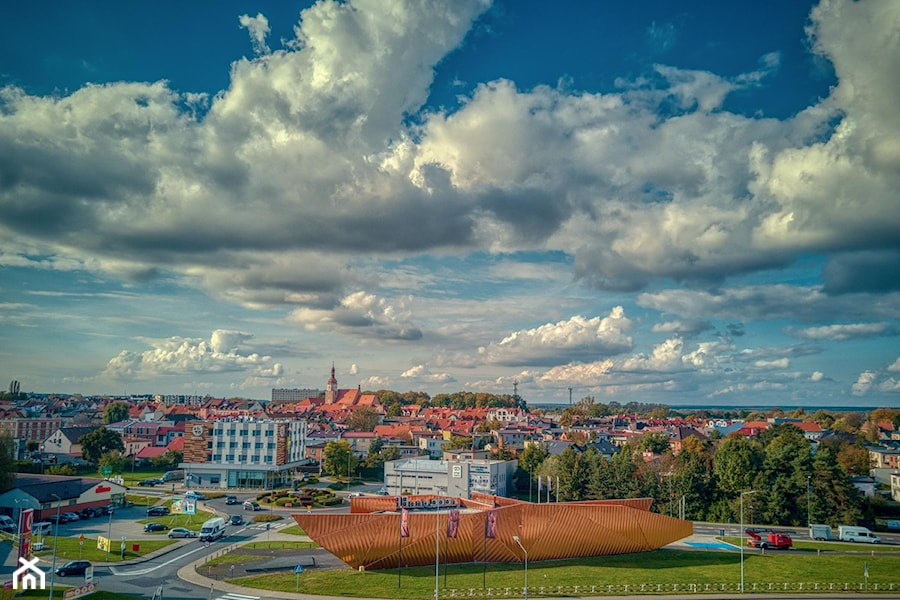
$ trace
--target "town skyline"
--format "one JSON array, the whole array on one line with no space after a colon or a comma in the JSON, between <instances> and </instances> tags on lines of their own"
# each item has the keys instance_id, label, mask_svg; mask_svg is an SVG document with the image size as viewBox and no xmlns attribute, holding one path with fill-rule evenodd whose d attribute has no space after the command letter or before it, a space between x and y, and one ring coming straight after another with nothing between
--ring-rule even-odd
<instances>
[{"instance_id":1,"label":"town skyline","mask_svg":"<svg viewBox=\"0 0 900 600\"><path fill-rule=\"evenodd\" d=\"M137 393L267 399L272 388L322 388L334 363L341 387L397 391L519 393L530 404L564 404L584 398L675 406L900 407L900 112L900 47L891 26L900 16L900 5L888 0L742 1L719 7L645 0L618 7L578 1L567 10L511 0L294 2L218 3L214 9L165 1L151 6L111 6L97 0L70 7L42 1L11 6L0 41L0 377L21 382L23 392L110 395Z\"/></svg>"}]
</instances>

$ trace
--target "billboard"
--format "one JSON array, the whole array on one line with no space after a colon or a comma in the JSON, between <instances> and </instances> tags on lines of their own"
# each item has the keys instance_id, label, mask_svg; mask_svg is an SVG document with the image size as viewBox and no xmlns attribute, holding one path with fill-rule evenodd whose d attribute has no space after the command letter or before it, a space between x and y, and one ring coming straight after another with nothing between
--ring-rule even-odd
<instances>
[{"instance_id":1,"label":"billboard","mask_svg":"<svg viewBox=\"0 0 900 600\"><path fill-rule=\"evenodd\" d=\"M32 529L34 514L34 509L26 509L20 511L19 518L19 530L20 542L19 546L18 557L26 560L30 559L31 551Z\"/></svg>"},{"instance_id":2,"label":"billboard","mask_svg":"<svg viewBox=\"0 0 900 600\"><path fill-rule=\"evenodd\" d=\"M196 499L180 499L173 502L170 507L170 514L185 514L192 515L196 514Z\"/></svg>"}]
</instances>

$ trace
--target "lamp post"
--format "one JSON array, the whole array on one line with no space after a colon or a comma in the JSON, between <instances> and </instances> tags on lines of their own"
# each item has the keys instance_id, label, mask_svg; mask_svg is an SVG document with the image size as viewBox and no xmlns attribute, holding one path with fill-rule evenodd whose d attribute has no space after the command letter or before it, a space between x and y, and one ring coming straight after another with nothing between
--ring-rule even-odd
<instances>
[{"instance_id":1,"label":"lamp post","mask_svg":"<svg viewBox=\"0 0 900 600\"><path fill-rule=\"evenodd\" d=\"M518 545L522 550L524 554L524 574L525 578L524 595L524 600L528 600L528 553L526 549L521 542L519 536L513 536L513 539Z\"/></svg>"},{"instance_id":2,"label":"lamp post","mask_svg":"<svg viewBox=\"0 0 900 600\"><path fill-rule=\"evenodd\" d=\"M756 492L756 490L745 491L740 493L740 519L741 523L740 528L740 556L741 570L740 593L744 593L744 515L743 508L744 504L743 500L745 495L748 495Z\"/></svg>"},{"instance_id":3,"label":"lamp post","mask_svg":"<svg viewBox=\"0 0 900 600\"><path fill-rule=\"evenodd\" d=\"M51 569L49 600L53 600L55 575L55 567L57 554L58 532L60 519L61 499L58 495L50 493L50 495L56 498L58 502L57 506L54 541Z\"/></svg>"},{"instance_id":4,"label":"lamp post","mask_svg":"<svg viewBox=\"0 0 900 600\"><path fill-rule=\"evenodd\" d=\"M811 512L810 493L810 489L811 477L809 474L807 477L807 524L809 528L811 521Z\"/></svg>"}]
</instances>

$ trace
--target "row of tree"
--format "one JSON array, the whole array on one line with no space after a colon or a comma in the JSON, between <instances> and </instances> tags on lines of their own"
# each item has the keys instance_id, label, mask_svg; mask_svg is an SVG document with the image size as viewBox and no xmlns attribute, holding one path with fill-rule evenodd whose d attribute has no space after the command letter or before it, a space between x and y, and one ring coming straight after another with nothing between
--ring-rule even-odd
<instances>
[{"instance_id":1,"label":"row of tree","mask_svg":"<svg viewBox=\"0 0 900 600\"><path fill-rule=\"evenodd\" d=\"M766 431L755 440L735 433L714 444L690 437L676 456L670 450L648 461L642 447L626 445L609 461L591 447L582 452L571 447L558 456L549 456L541 446L529 446L519 456L519 466L525 475L520 480L520 490L536 477L550 478L561 501L621 498L652 497L655 511L677 515L683 503L685 519L700 521L738 522L741 492L755 491L744 498L746 521L782 525L804 525L808 522L826 523L834 526L867 521L863 498L850 479L851 474L838 458L843 454L858 456L859 446L848 444L838 447L822 444L814 454L811 445L796 427L782 424Z\"/></svg>"}]
</instances>

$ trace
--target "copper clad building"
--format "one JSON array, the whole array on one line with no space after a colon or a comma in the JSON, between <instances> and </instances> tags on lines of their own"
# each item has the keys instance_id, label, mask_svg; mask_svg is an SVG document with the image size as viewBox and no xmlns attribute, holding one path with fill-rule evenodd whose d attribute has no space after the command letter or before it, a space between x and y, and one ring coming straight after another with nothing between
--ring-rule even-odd
<instances>
[{"instance_id":1,"label":"copper clad building","mask_svg":"<svg viewBox=\"0 0 900 600\"><path fill-rule=\"evenodd\" d=\"M474 494L472 500L431 496L379 497L352 498L350 514L297 514L291 515L314 541L353 568L384 569L408 566L435 564L436 534L439 539L441 563L514 562L522 560L522 552L512 537L517 535L528 552L529 561L535 561L650 551L693 534L692 523L650 512L651 499L641 499L535 504L502 497ZM400 501L416 504L444 505L436 510L407 510L404 532L408 532L408 537L401 537L401 511L397 508ZM448 525L452 532L450 505L459 505L458 521L455 525L455 537L448 537Z\"/></svg>"}]
</instances>

